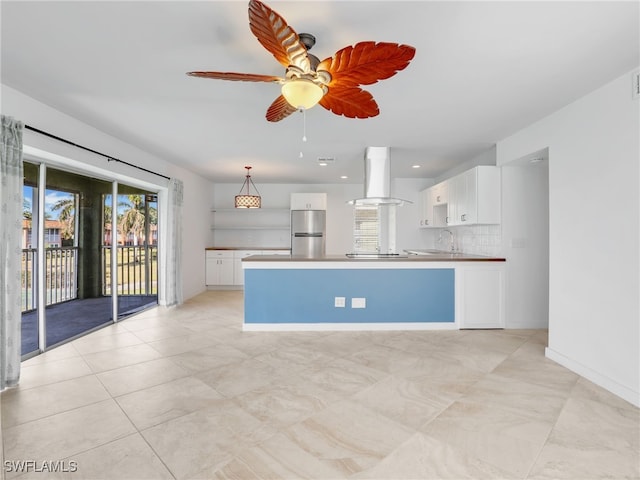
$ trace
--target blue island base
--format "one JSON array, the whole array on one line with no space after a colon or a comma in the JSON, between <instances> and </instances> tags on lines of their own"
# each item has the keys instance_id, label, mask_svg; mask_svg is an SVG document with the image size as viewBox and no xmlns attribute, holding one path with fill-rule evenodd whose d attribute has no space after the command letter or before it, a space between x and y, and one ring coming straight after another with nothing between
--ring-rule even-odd
<instances>
[{"instance_id":1,"label":"blue island base","mask_svg":"<svg viewBox=\"0 0 640 480\"><path fill-rule=\"evenodd\" d=\"M453 268L431 269L297 269L249 268L245 270L244 330L303 330L392 329L416 329L455 328L455 273ZM352 308L352 299L364 299L365 308ZM336 297L345 299L345 307L336 307Z\"/></svg>"}]
</instances>

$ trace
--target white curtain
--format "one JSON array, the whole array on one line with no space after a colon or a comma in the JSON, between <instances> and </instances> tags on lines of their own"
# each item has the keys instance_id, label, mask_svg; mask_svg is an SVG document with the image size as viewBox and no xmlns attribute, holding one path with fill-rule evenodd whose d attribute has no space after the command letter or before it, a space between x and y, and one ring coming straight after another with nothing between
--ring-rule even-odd
<instances>
[{"instance_id":1,"label":"white curtain","mask_svg":"<svg viewBox=\"0 0 640 480\"><path fill-rule=\"evenodd\" d=\"M0 154L0 321L0 390L17 385L20 374L21 348L21 242L23 199L22 195L23 177L22 138L23 124L10 117L1 115Z\"/></svg>"},{"instance_id":2,"label":"white curtain","mask_svg":"<svg viewBox=\"0 0 640 480\"><path fill-rule=\"evenodd\" d=\"M168 200L168 230L166 250L167 254L167 259L165 273L166 284L165 299L165 304L168 306L181 304L183 300L182 275L182 232L183 182L177 179L172 178L169 183Z\"/></svg>"}]
</instances>

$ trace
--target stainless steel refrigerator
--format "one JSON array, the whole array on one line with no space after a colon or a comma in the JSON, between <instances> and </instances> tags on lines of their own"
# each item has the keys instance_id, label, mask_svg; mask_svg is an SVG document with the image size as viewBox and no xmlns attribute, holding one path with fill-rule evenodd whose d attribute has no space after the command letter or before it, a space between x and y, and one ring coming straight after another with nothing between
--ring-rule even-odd
<instances>
[{"instance_id":1,"label":"stainless steel refrigerator","mask_svg":"<svg viewBox=\"0 0 640 480\"><path fill-rule=\"evenodd\" d=\"M325 242L326 210L291 210L291 252L292 256L296 256L310 258L325 256Z\"/></svg>"}]
</instances>

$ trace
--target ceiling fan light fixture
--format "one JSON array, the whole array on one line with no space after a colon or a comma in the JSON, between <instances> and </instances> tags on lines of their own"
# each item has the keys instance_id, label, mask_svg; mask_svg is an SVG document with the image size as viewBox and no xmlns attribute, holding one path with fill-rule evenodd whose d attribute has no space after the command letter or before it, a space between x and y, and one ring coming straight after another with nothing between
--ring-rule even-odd
<instances>
[{"instance_id":1,"label":"ceiling fan light fixture","mask_svg":"<svg viewBox=\"0 0 640 480\"><path fill-rule=\"evenodd\" d=\"M324 94L324 89L312 81L304 78L298 78L296 79L291 79L283 84L281 92L283 96L292 107L308 109L314 106L320 101Z\"/></svg>"},{"instance_id":2,"label":"ceiling fan light fixture","mask_svg":"<svg viewBox=\"0 0 640 480\"><path fill-rule=\"evenodd\" d=\"M257 189L251 178L250 174L251 166L245 166L247 173L245 177L245 180L238 195L235 196L235 208L261 208L261 198ZM251 194L250 187L251 185L257 194L255 195Z\"/></svg>"}]
</instances>

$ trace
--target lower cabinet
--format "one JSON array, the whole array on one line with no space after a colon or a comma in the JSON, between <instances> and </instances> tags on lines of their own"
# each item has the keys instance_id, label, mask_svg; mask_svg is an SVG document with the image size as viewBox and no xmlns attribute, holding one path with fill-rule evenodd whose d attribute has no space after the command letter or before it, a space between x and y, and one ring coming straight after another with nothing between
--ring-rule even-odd
<instances>
[{"instance_id":1,"label":"lower cabinet","mask_svg":"<svg viewBox=\"0 0 640 480\"><path fill-rule=\"evenodd\" d=\"M289 255L291 251L287 250L206 250L205 279L206 286L240 286L244 285L244 272L242 266L242 259L252 255Z\"/></svg>"},{"instance_id":2,"label":"lower cabinet","mask_svg":"<svg viewBox=\"0 0 640 480\"><path fill-rule=\"evenodd\" d=\"M234 262L233 251L221 250L210 250L206 252L206 268L205 273L206 285L233 285L234 279Z\"/></svg>"},{"instance_id":3,"label":"lower cabinet","mask_svg":"<svg viewBox=\"0 0 640 480\"><path fill-rule=\"evenodd\" d=\"M462 267L456 269L456 289L458 293L459 323L461 329L505 328L505 301L504 297L505 287L505 275L504 264L491 262L481 266L477 265L467 268Z\"/></svg>"}]
</instances>

